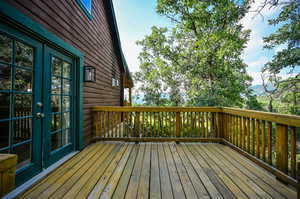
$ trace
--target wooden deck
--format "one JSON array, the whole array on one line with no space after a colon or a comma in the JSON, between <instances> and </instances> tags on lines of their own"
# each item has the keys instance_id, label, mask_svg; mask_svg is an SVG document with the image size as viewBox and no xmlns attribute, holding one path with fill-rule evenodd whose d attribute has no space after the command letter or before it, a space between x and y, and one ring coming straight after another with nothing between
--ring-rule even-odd
<instances>
[{"instance_id":1,"label":"wooden deck","mask_svg":"<svg viewBox=\"0 0 300 199\"><path fill-rule=\"evenodd\" d=\"M252 198L286 198L291 199L296 198L296 194L295 190L279 182L270 174L227 146L219 144L187 143L176 144L174 143L142 143L138 144L130 143L104 142L98 142L88 147L60 167L23 194L20 198L28 198L32 199L37 198L52 198L56 199L63 198L69 199L76 198L127 198L131 199L136 198L160 198L164 199L173 198L181 199L186 198L190 199L197 198Z\"/></svg>"}]
</instances>

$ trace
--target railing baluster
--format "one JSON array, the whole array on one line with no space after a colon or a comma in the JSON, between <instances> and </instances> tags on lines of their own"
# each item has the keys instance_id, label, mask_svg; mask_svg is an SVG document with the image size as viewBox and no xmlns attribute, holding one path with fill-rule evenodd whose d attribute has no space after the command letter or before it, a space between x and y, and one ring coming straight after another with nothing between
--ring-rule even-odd
<instances>
[{"instance_id":1,"label":"railing baluster","mask_svg":"<svg viewBox=\"0 0 300 199\"><path fill-rule=\"evenodd\" d=\"M262 138L262 157L263 161L266 161L266 139L265 135L266 137L265 132L265 121L262 121L262 126L261 130Z\"/></svg>"},{"instance_id":2,"label":"railing baluster","mask_svg":"<svg viewBox=\"0 0 300 199\"><path fill-rule=\"evenodd\" d=\"M251 132L252 136L250 137L252 137L251 141L252 141L251 149L252 155L255 155L255 139L256 141L255 136L255 119L251 119Z\"/></svg>"},{"instance_id":3,"label":"railing baluster","mask_svg":"<svg viewBox=\"0 0 300 199\"><path fill-rule=\"evenodd\" d=\"M238 143L237 141L238 135L237 137L238 129L238 117L236 116L234 116L234 134L233 135L234 143L237 147Z\"/></svg>"},{"instance_id":4,"label":"railing baluster","mask_svg":"<svg viewBox=\"0 0 300 199\"><path fill-rule=\"evenodd\" d=\"M267 132L268 136L268 162L271 166L272 164L272 124L271 122L267 122L268 126L267 129L268 127L268 134Z\"/></svg>"},{"instance_id":5,"label":"railing baluster","mask_svg":"<svg viewBox=\"0 0 300 199\"><path fill-rule=\"evenodd\" d=\"M244 126L244 118L242 117L240 117L240 148L244 149L244 136L245 132L244 129L245 131Z\"/></svg>"},{"instance_id":6,"label":"railing baluster","mask_svg":"<svg viewBox=\"0 0 300 199\"><path fill-rule=\"evenodd\" d=\"M259 159L261 154L260 151L260 147L261 143L260 132L261 131L260 128L260 121L258 120L256 120L256 134L257 142L256 155Z\"/></svg>"},{"instance_id":7,"label":"railing baluster","mask_svg":"<svg viewBox=\"0 0 300 199\"><path fill-rule=\"evenodd\" d=\"M176 137L180 137L181 133L181 121L180 112L176 112Z\"/></svg>"},{"instance_id":8,"label":"railing baluster","mask_svg":"<svg viewBox=\"0 0 300 199\"><path fill-rule=\"evenodd\" d=\"M206 112L206 136L208 139L209 135L209 114L210 113Z\"/></svg>"},{"instance_id":9,"label":"railing baluster","mask_svg":"<svg viewBox=\"0 0 300 199\"><path fill-rule=\"evenodd\" d=\"M291 127L290 129L291 133L290 131L291 138L290 136L291 144L291 176L295 178L296 176L296 160L297 146L296 139L297 141L296 133L296 129L295 127Z\"/></svg>"},{"instance_id":10,"label":"railing baluster","mask_svg":"<svg viewBox=\"0 0 300 199\"><path fill-rule=\"evenodd\" d=\"M202 113L198 112L197 113L197 118L198 122L197 125L198 123L197 127L198 125L197 129L198 127L197 132L197 137L200 137L201 135L201 124L200 126L201 122L201 118L200 114Z\"/></svg>"},{"instance_id":11,"label":"railing baluster","mask_svg":"<svg viewBox=\"0 0 300 199\"><path fill-rule=\"evenodd\" d=\"M121 125L120 127L121 123L121 113L119 112L117 112L117 128L118 126L117 131L118 135L117 136L119 139L121 136L121 129L120 131Z\"/></svg>"},{"instance_id":12,"label":"railing baluster","mask_svg":"<svg viewBox=\"0 0 300 199\"><path fill-rule=\"evenodd\" d=\"M250 120L251 119L247 118L247 152L250 153L250 138L251 140L250 136L251 132L250 125Z\"/></svg>"}]
</instances>

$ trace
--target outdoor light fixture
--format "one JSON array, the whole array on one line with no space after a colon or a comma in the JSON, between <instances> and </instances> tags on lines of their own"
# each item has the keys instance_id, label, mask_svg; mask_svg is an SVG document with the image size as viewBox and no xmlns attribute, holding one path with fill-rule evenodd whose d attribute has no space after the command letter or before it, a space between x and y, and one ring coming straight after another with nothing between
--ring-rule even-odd
<instances>
[{"instance_id":1,"label":"outdoor light fixture","mask_svg":"<svg viewBox=\"0 0 300 199\"><path fill-rule=\"evenodd\" d=\"M96 68L92 66L84 66L84 81L87 82L96 82Z\"/></svg>"}]
</instances>

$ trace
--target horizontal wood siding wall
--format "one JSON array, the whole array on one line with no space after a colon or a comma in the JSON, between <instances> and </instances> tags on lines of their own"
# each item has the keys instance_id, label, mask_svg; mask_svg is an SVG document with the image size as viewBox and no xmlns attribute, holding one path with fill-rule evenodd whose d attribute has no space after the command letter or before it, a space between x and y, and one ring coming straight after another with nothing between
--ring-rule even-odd
<instances>
[{"instance_id":1,"label":"horizontal wood siding wall","mask_svg":"<svg viewBox=\"0 0 300 199\"><path fill-rule=\"evenodd\" d=\"M96 83L84 83L84 122L85 144L89 143L91 139L92 127L92 116L90 108L94 106L119 106L121 103L121 87L112 87L112 76L114 71L117 78L121 81L120 63L117 58L113 44L110 28L105 9L104 3L108 1L98 0L93 0L93 18L90 20L76 2L75 0L18 0L6 0L12 5L25 14L68 43L72 45L83 53L85 54L84 61L84 65L91 65L97 67L97 79Z\"/></svg>"}]
</instances>

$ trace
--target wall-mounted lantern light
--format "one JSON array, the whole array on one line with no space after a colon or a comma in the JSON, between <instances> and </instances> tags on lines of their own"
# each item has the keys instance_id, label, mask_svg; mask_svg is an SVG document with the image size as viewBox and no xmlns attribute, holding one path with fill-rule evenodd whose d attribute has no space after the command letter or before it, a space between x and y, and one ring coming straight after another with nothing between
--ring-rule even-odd
<instances>
[{"instance_id":1,"label":"wall-mounted lantern light","mask_svg":"<svg viewBox=\"0 0 300 199\"><path fill-rule=\"evenodd\" d=\"M96 68L92 66L84 66L84 81L87 82L96 82Z\"/></svg>"}]
</instances>

